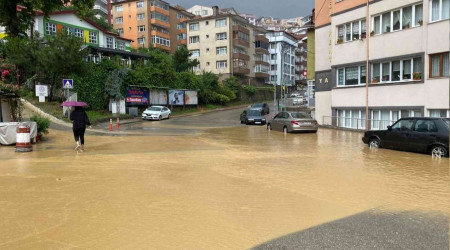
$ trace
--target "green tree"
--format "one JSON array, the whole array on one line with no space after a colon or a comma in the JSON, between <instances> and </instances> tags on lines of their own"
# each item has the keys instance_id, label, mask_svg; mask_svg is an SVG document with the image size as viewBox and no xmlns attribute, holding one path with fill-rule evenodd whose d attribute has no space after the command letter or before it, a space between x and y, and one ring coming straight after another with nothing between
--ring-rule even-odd
<instances>
[{"instance_id":1,"label":"green tree","mask_svg":"<svg viewBox=\"0 0 450 250\"><path fill-rule=\"evenodd\" d=\"M181 46L181 47L177 49L173 57L174 59L174 63L175 71L177 72L181 72L190 70L194 67L198 65L199 65L199 61L196 59L192 60L189 58L193 55L192 54L186 47L187 46Z\"/></svg>"},{"instance_id":2,"label":"green tree","mask_svg":"<svg viewBox=\"0 0 450 250\"><path fill-rule=\"evenodd\" d=\"M120 115L120 100L123 96L123 85L124 79L127 74L127 70L125 69L114 69L108 76L105 83L105 91L107 95L111 98L115 100L116 104L116 116L119 117Z\"/></svg>"},{"instance_id":3,"label":"green tree","mask_svg":"<svg viewBox=\"0 0 450 250\"><path fill-rule=\"evenodd\" d=\"M0 26L4 26L8 35L12 37L16 37L22 35L26 36L26 32L33 24L36 14L36 10L42 11L46 17L53 11L63 8L69 1L72 7L73 6L77 12L77 15L81 16L85 16L88 11L93 8L94 0L0 0ZM22 6L21 10L17 11L17 6Z\"/></svg>"}]
</instances>

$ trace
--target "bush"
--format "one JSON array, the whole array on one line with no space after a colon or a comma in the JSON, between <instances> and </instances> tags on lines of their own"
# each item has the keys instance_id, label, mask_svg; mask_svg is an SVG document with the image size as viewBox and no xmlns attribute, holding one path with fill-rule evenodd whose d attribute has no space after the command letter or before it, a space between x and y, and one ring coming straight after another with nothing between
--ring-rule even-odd
<instances>
[{"instance_id":1,"label":"bush","mask_svg":"<svg viewBox=\"0 0 450 250\"><path fill-rule=\"evenodd\" d=\"M246 94L253 95L256 93L256 88L253 86L243 86L243 89L248 93Z\"/></svg>"},{"instance_id":2,"label":"bush","mask_svg":"<svg viewBox=\"0 0 450 250\"><path fill-rule=\"evenodd\" d=\"M50 121L48 118L38 115L34 115L29 119L32 121L36 122L37 124L37 130L38 134L48 134L49 131L48 130L50 126Z\"/></svg>"}]
</instances>

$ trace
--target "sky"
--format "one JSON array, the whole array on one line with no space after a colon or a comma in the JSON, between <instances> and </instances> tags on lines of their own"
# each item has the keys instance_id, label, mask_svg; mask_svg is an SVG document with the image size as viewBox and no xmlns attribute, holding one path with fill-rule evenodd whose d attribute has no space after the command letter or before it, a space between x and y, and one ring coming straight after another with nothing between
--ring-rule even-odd
<instances>
[{"instance_id":1,"label":"sky","mask_svg":"<svg viewBox=\"0 0 450 250\"><path fill-rule=\"evenodd\" d=\"M195 5L202 5L211 7L216 5L222 8L234 7L238 13L253 14L257 16L265 16L281 18L287 18L302 17L311 14L311 12L314 7L314 0L165 0L172 5L179 5L187 9Z\"/></svg>"}]
</instances>

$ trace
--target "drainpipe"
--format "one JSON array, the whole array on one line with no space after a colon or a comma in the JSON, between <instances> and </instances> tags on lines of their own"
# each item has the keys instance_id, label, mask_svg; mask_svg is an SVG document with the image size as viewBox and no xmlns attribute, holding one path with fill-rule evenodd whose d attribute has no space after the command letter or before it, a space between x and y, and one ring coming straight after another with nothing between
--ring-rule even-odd
<instances>
[{"instance_id":1,"label":"drainpipe","mask_svg":"<svg viewBox=\"0 0 450 250\"><path fill-rule=\"evenodd\" d=\"M369 125L369 78L371 73L369 69L369 53L370 35L369 30L371 26L370 23L369 2L369 0L366 0L366 51L366 115L365 119L366 125L366 130L369 130L370 126Z\"/></svg>"}]
</instances>

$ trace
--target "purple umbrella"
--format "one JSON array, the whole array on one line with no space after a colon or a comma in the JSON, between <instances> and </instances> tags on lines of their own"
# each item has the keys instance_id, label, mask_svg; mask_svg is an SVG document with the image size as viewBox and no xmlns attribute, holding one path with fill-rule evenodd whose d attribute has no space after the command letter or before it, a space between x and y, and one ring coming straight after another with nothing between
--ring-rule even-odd
<instances>
[{"instance_id":1,"label":"purple umbrella","mask_svg":"<svg viewBox=\"0 0 450 250\"><path fill-rule=\"evenodd\" d=\"M84 107L88 106L88 104L84 102L70 101L66 101L61 104L62 107Z\"/></svg>"}]
</instances>

